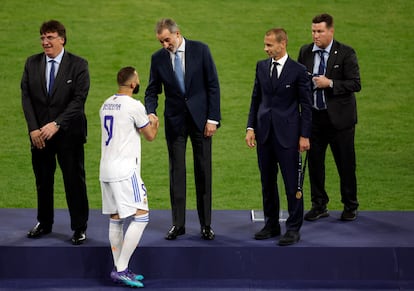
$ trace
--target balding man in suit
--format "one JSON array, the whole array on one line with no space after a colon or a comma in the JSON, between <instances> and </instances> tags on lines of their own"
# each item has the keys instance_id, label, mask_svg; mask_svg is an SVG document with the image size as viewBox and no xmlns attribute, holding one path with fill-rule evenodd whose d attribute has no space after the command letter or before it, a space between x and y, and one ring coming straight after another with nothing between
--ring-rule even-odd
<instances>
[{"instance_id":1,"label":"balding man in suit","mask_svg":"<svg viewBox=\"0 0 414 291\"><path fill-rule=\"evenodd\" d=\"M286 221L286 232L279 240L278 244L282 246L294 244L300 240L300 231L303 221L303 195L296 195L298 184L298 168L300 153L309 149L310 145L309 139L311 131L311 119L310 80L306 72L306 68L289 57L287 53L287 47L288 39L286 31L282 28L273 28L266 32L264 39L264 49L270 58L258 62L256 68L256 74L247 125L246 142L250 148L255 147L257 141L257 154L261 178L263 205L265 220L265 227L254 235L256 240L266 239L280 235L281 231L279 220L280 205L277 178L278 169L280 168L284 181L289 215Z\"/></svg>"}]
</instances>

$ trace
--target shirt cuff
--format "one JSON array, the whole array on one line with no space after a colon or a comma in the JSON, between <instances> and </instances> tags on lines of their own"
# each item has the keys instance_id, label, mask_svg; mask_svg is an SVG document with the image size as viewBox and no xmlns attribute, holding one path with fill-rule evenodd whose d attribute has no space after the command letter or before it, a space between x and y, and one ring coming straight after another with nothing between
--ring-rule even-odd
<instances>
[{"instance_id":1,"label":"shirt cuff","mask_svg":"<svg viewBox=\"0 0 414 291\"><path fill-rule=\"evenodd\" d=\"M218 121L208 119L207 122L208 123L216 125L220 124L219 123Z\"/></svg>"}]
</instances>

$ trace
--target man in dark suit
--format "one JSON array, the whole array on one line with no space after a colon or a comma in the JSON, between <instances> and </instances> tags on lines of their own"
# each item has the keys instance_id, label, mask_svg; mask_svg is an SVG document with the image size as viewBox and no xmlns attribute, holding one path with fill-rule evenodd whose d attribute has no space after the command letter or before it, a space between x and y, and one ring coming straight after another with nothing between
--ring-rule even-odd
<instances>
[{"instance_id":1,"label":"man in dark suit","mask_svg":"<svg viewBox=\"0 0 414 291\"><path fill-rule=\"evenodd\" d=\"M27 124L31 142L32 164L36 180L38 205L37 224L28 233L28 238L37 238L51 232L54 221L53 189L56 166L56 157L62 172L72 229L74 233L71 240L74 245L81 244L86 240L86 232L89 210L85 181L84 158L84 145L86 141L87 127L84 106L89 89L89 75L87 61L64 50L66 39L65 27L55 19L42 24L40 28L40 39L44 52L29 57L26 62L21 83L23 109Z\"/></svg>"},{"instance_id":2,"label":"man in dark suit","mask_svg":"<svg viewBox=\"0 0 414 291\"><path fill-rule=\"evenodd\" d=\"M256 74L247 125L246 142L250 148L255 147L257 140L257 154L261 178L263 205L265 220L265 227L255 234L255 239L266 239L280 235L279 213L280 205L277 181L278 166L279 166L284 180L289 216L286 222L286 232L279 240L279 245L289 245L297 243L301 237L299 231L303 222L303 197L296 194L298 183L298 165L301 152L308 150L310 146L309 139L311 131L311 118L310 81L304 66L296 62L289 57L286 50L288 40L286 32L283 28L275 28L266 32L264 39L264 49L270 58L258 62L256 68Z\"/></svg>"},{"instance_id":3,"label":"man in dark suit","mask_svg":"<svg viewBox=\"0 0 414 291\"><path fill-rule=\"evenodd\" d=\"M334 29L333 18L328 14L322 14L314 17L312 21L312 31L313 43L303 46L300 50L298 61L306 66L310 76L313 76L313 121L311 143L311 149L309 153L309 171L311 190L312 209L304 216L305 220L312 221L329 216L327 206L329 199L325 187L325 158L327 146L330 146L336 164L340 179L341 200L344 206L341 216L342 220L351 221L357 218L358 201L357 197L356 164L354 144L355 126L357 119L355 92L361 91L359 68L355 51L350 47L339 42L334 39Z\"/></svg>"},{"instance_id":4,"label":"man in dark suit","mask_svg":"<svg viewBox=\"0 0 414 291\"><path fill-rule=\"evenodd\" d=\"M145 95L145 105L148 114L156 114L156 109L158 105L158 96L162 91L163 85L165 96L165 131L169 157L170 195L172 210L172 226L165 238L171 240L185 233L186 191L186 166L185 161L187 140L190 136L193 150L197 206L202 238L208 240L214 239L214 233L211 227L212 165L211 157L212 137L218 128L221 117L220 110L220 94L219 83L215 65L207 45L200 42L184 39L175 21L171 19L161 19L156 26L156 36L163 47L152 55L149 83Z\"/></svg>"}]
</instances>

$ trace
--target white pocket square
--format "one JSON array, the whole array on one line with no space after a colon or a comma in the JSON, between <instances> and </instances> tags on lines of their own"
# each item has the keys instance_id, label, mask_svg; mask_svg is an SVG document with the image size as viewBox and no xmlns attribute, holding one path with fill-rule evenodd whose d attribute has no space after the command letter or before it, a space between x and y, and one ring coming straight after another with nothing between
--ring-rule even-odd
<instances>
[{"instance_id":1,"label":"white pocket square","mask_svg":"<svg viewBox=\"0 0 414 291\"><path fill-rule=\"evenodd\" d=\"M67 80L66 83L68 84L72 83L72 80Z\"/></svg>"},{"instance_id":2,"label":"white pocket square","mask_svg":"<svg viewBox=\"0 0 414 291\"><path fill-rule=\"evenodd\" d=\"M287 86L286 84L286 88L290 88L292 86L288 84Z\"/></svg>"}]
</instances>

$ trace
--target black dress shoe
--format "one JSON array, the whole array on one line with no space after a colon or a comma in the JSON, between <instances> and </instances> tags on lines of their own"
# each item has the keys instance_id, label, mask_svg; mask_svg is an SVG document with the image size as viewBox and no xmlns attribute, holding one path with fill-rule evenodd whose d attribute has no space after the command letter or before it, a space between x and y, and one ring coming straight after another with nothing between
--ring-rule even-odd
<instances>
[{"instance_id":1,"label":"black dress shoe","mask_svg":"<svg viewBox=\"0 0 414 291\"><path fill-rule=\"evenodd\" d=\"M86 232L83 230L78 230L76 231L75 231L71 239L73 245L78 245L83 244L86 240Z\"/></svg>"},{"instance_id":2,"label":"black dress shoe","mask_svg":"<svg viewBox=\"0 0 414 291\"><path fill-rule=\"evenodd\" d=\"M352 221L356 219L357 217L357 210L354 210L344 209L341 215L341 220L346 221Z\"/></svg>"},{"instance_id":3,"label":"black dress shoe","mask_svg":"<svg viewBox=\"0 0 414 291\"><path fill-rule=\"evenodd\" d=\"M280 225L273 226L267 225L264 226L263 229L256 233L255 232L254 238L257 240L261 240L268 239L274 237L279 236L281 232L280 229Z\"/></svg>"},{"instance_id":4,"label":"black dress shoe","mask_svg":"<svg viewBox=\"0 0 414 291\"><path fill-rule=\"evenodd\" d=\"M47 234L51 232L52 228L50 225L50 227L46 227L42 225L39 223L38 223L28 232L27 237L30 238L38 238L42 236L43 235Z\"/></svg>"},{"instance_id":5,"label":"black dress shoe","mask_svg":"<svg viewBox=\"0 0 414 291\"><path fill-rule=\"evenodd\" d=\"M210 226L205 226L201 228L201 237L205 240L214 240L215 236L214 232L213 231Z\"/></svg>"},{"instance_id":6,"label":"black dress shoe","mask_svg":"<svg viewBox=\"0 0 414 291\"><path fill-rule=\"evenodd\" d=\"M291 231L287 231L280 239L278 243L280 246L284 246L291 245L297 243L300 239L300 235L298 231L293 231L289 230Z\"/></svg>"},{"instance_id":7,"label":"black dress shoe","mask_svg":"<svg viewBox=\"0 0 414 291\"><path fill-rule=\"evenodd\" d=\"M314 221L320 219L318 218L328 217L329 215L329 213L325 206L321 208L312 207L311 210L304 215L304 220L309 221Z\"/></svg>"},{"instance_id":8,"label":"black dress shoe","mask_svg":"<svg viewBox=\"0 0 414 291\"><path fill-rule=\"evenodd\" d=\"M165 237L165 239L170 240L174 240L180 235L184 235L185 233L185 227L178 227L174 225L173 225Z\"/></svg>"}]
</instances>

